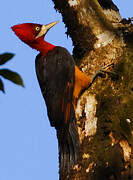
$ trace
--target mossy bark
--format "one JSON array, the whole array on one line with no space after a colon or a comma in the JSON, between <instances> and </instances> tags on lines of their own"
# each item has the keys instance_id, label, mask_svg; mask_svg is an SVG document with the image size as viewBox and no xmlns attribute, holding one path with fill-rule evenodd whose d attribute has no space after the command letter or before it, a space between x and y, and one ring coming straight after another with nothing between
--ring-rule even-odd
<instances>
[{"instance_id":1,"label":"mossy bark","mask_svg":"<svg viewBox=\"0 0 133 180\"><path fill-rule=\"evenodd\" d=\"M98 78L96 82L82 95L78 101L76 113L78 130L80 139L80 152L79 161L67 176L68 177L61 176L60 180L112 180L122 180L133 179L133 157L132 153L133 147L133 74L133 27L131 23L125 24L120 23L121 19L119 12L112 10L106 10L101 7L97 0L53 0L56 9L62 14L63 20L67 28L67 33L72 39L74 46L73 54L75 61L82 71L91 76L101 67L114 62L114 68L110 69L117 76L107 77L104 79Z\"/></svg>"}]
</instances>

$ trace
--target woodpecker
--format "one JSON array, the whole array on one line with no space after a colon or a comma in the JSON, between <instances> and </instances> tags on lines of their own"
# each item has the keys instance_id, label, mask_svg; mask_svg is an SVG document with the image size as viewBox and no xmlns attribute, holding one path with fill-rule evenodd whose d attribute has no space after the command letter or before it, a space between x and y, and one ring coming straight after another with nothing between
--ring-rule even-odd
<instances>
[{"instance_id":1,"label":"woodpecker","mask_svg":"<svg viewBox=\"0 0 133 180\"><path fill-rule=\"evenodd\" d=\"M37 76L41 91L47 106L47 112L50 122L51 126L55 127L57 132L59 151L60 170L63 172L67 172L77 163L79 152L79 139L78 132L76 124L76 119L75 115L76 105L78 99L81 92L89 87L97 76L98 74L92 79L87 75L80 70L76 65L74 60L72 56L65 48L58 46L53 45L45 41L44 38L49 29L59 22L56 21L46 25L35 24L31 23L26 23L12 26L12 29L15 33L21 40L32 48L37 50L40 52L37 56L35 61L36 71Z\"/></svg>"}]
</instances>

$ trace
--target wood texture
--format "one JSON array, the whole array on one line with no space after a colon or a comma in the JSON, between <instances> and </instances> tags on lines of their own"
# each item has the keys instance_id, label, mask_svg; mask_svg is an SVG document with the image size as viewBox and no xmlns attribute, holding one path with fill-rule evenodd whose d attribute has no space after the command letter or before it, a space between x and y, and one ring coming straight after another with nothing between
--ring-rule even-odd
<instances>
[{"instance_id":1,"label":"wood texture","mask_svg":"<svg viewBox=\"0 0 133 180\"><path fill-rule=\"evenodd\" d=\"M76 111L77 123L80 140L80 152L79 161L67 176L60 175L60 180L124 180L133 179L133 157L132 153L133 147L133 61L133 26L131 23L125 24L121 23L121 17L118 11L106 9L103 9L100 5L97 0L53 0L56 9L62 14L63 20L67 28L66 34L71 37L74 45L73 54L75 61L82 71L91 76L101 67L114 62L114 68L110 70L118 75L103 79L100 78L79 98Z\"/></svg>"}]
</instances>

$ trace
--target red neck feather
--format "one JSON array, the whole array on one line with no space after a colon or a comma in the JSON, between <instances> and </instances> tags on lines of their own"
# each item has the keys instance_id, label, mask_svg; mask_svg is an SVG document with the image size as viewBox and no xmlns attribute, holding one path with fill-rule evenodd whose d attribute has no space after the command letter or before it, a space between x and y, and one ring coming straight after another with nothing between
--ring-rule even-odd
<instances>
[{"instance_id":1,"label":"red neck feather","mask_svg":"<svg viewBox=\"0 0 133 180\"><path fill-rule=\"evenodd\" d=\"M39 39L31 43L28 43L29 46L37 50L44 56L46 56L49 51L53 50L56 46L53 45L47 42L42 38L39 38Z\"/></svg>"}]
</instances>

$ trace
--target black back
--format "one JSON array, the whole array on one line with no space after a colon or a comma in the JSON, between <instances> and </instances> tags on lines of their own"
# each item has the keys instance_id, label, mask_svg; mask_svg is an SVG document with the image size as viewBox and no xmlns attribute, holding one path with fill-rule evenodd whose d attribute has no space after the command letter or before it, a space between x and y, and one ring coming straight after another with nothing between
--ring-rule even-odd
<instances>
[{"instance_id":1,"label":"black back","mask_svg":"<svg viewBox=\"0 0 133 180\"><path fill-rule=\"evenodd\" d=\"M37 76L42 93L45 100L48 112L48 116L50 120L51 126L55 126L56 127L63 125L63 124L65 120L65 115L62 109L62 105L63 100L65 105L69 102L72 103L73 91L73 86L71 87L70 92L68 92L67 86L68 82L73 83L71 84L74 85L74 80L75 64L73 59L69 52L64 48L60 47L56 47L45 56L47 57L42 56L41 54L37 55L36 60L36 70ZM68 96L69 93L69 97Z\"/></svg>"},{"instance_id":2,"label":"black back","mask_svg":"<svg viewBox=\"0 0 133 180\"><path fill-rule=\"evenodd\" d=\"M48 115L50 122L51 126L55 127L57 131L59 149L60 175L61 173L65 174L68 174L70 170L77 162L79 154L79 139L78 132L76 124L76 120L74 108L72 103L73 99L73 93L75 81L75 64L73 59L69 52L64 48L60 47L55 47L53 50L48 53L45 57L40 54L36 57L36 71L40 87L44 98L46 103Z\"/></svg>"}]
</instances>

